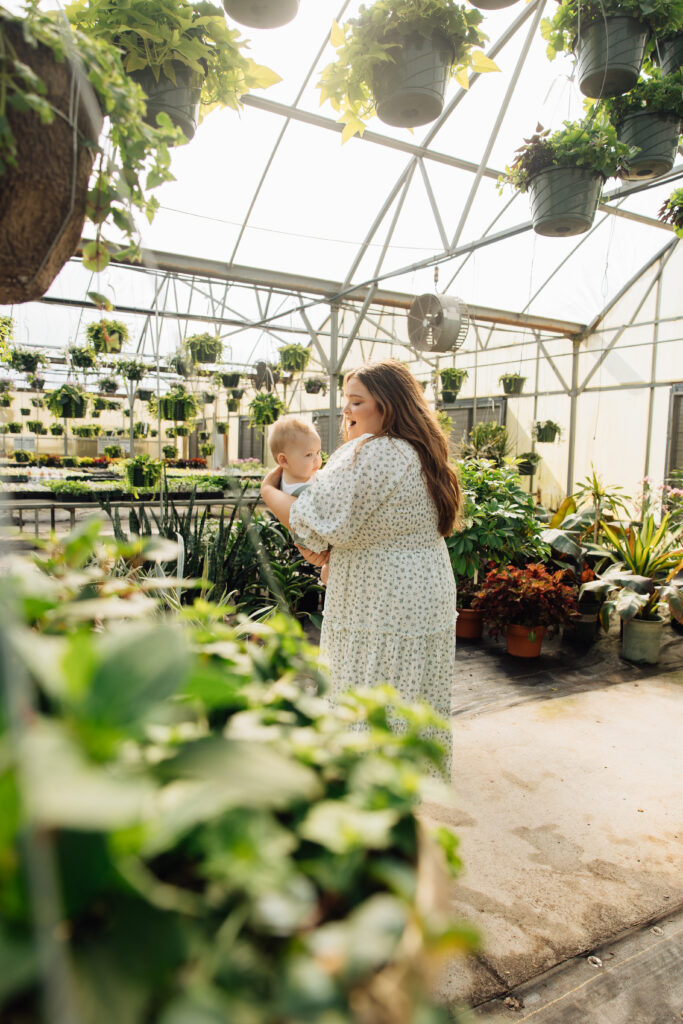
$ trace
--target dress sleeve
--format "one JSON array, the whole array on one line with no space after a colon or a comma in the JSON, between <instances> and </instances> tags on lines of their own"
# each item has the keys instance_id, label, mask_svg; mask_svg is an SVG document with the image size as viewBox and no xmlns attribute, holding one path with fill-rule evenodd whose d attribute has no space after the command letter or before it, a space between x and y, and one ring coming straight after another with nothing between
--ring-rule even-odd
<instances>
[{"instance_id":1,"label":"dress sleeve","mask_svg":"<svg viewBox=\"0 0 683 1024\"><path fill-rule=\"evenodd\" d=\"M391 494L400 486L408 464L408 457L392 439L384 437L359 445L352 442L345 446L349 451L339 451L334 461L317 474L317 478L293 504L289 516L291 530L297 543L318 553L325 550L331 545L348 545L363 525Z\"/></svg>"}]
</instances>

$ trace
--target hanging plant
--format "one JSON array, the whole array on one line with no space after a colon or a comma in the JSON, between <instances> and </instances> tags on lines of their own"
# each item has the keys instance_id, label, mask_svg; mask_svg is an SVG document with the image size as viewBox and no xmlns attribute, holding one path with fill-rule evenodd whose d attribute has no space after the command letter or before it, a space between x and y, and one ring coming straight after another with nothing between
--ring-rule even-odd
<instances>
[{"instance_id":1,"label":"hanging plant","mask_svg":"<svg viewBox=\"0 0 683 1024\"><path fill-rule=\"evenodd\" d=\"M138 388L136 392L136 398L140 401L149 403L155 395L151 389L144 389Z\"/></svg>"},{"instance_id":2,"label":"hanging plant","mask_svg":"<svg viewBox=\"0 0 683 1024\"><path fill-rule=\"evenodd\" d=\"M90 323L86 329L86 337L96 352L103 353L120 352L124 343L129 339L129 329L124 323L118 321L102 319L102 320Z\"/></svg>"},{"instance_id":3,"label":"hanging plant","mask_svg":"<svg viewBox=\"0 0 683 1024\"><path fill-rule=\"evenodd\" d=\"M541 33L548 43L547 56L552 62L559 52L573 53L576 48L581 27L605 20L610 17L628 17L643 24L656 37L668 37L683 29L683 0L561 0L552 18L543 19L541 23Z\"/></svg>"},{"instance_id":4,"label":"hanging plant","mask_svg":"<svg viewBox=\"0 0 683 1024\"><path fill-rule=\"evenodd\" d=\"M186 339L185 344L189 353L192 362L204 364L220 362L222 354L222 340L216 335L212 335L207 332L191 336Z\"/></svg>"},{"instance_id":5,"label":"hanging plant","mask_svg":"<svg viewBox=\"0 0 683 1024\"><path fill-rule=\"evenodd\" d=\"M71 363L74 367L85 370L91 370L96 368L97 364L97 355L93 348L87 347L70 347L67 352L67 357L70 358Z\"/></svg>"},{"instance_id":6,"label":"hanging plant","mask_svg":"<svg viewBox=\"0 0 683 1024\"><path fill-rule=\"evenodd\" d=\"M220 373L220 379L224 387L229 389L233 388L237 388L240 382L241 376L239 372Z\"/></svg>"},{"instance_id":7,"label":"hanging plant","mask_svg":"<svg viewBox=\"0 0 683 1024\"><path fill-rule=\"evenodd\" d=\"M215 445L210 442L206 442L201 444L199 449L202 457L207 458L213 454L215 450Z\"/></svg>"},{"instance_id":8,"label":"hanging plant","mask_svg":"<svg viewBox=\"0 0 683 1024\"><path fill-rule=\"evenodd\" d=\"M231 398L238 401L242 399L245 393L245 389L241 388L233 388L230 392Z\"/></svg>"},{"instance_id":9,"label":"hanging plant","mask_svg":"<svg viewBox=\"0 0 683 1024\"><path fill-rule=\"evenodd\" d=\"M20 410L20 414L25 417L26 416L30 415L31 409L26 407L22 407Z\"/></svg>"},{"instance_id":10,"label":"hanging plant","mask_svg":"<svg viewBox=\"0 0 683 1024\"><path fill-rule=\"evenodd\" d=\"M119 360L117 364L117 371L126 379L133 382L140 381L146 374L148 370L144 363L136 360Z\"/></svg>"},{"instance_id":11,"label":"hanging plant","mask_svg":"<svg viewBox=\"0 0 683 1024\"><path fill-rule=\"evenodd\" d=\"M32 398L30 401L31 406L36 409L45 408L45 402L43 398Z\"/></svg>"},{"instance_id":12,"label":"hanging plant","mask_svg":"<svg viewBox=\"0 0 683 1024\"><path fill-rule=\"evenodd\" d=\"M7 424L8 431L12 434L20 434L22 430L22 424L14 421Z\"/></svg>"},{"instance_id":13,"label":"hanging plant","mask_svg":"<svg viewBox=\"0 0 683 1024\"><path fill-rule=\"evenodd\" d=\"M87 406L87 397L84 391L77 385L66 383L50 394L47 399L47 407L54 416L61 418L84 418Z\"/></svg>"},{"instance_id":14,"label":"hanging plant","mask_svg":"<svg viewBox=\"0 0 683 1024\"><path fill-rule=\"evenodd\" d=\"M103 378L99 380L98 385L100 392L107 394L114 394L118 389L118 382L112 378Z\"/></svg>"},{"instance_id":15,"label":"hanging plant","mask_svg":"<svg viewBox=\"0 0 683 1024\"><path fill-rule=\"evenodd\" d=\"M683 238L683 187L673 191L671 195L665 201L660 209L658 216L662 222L672 224L676 233L679 237Z\"/></svg>"},{"instance_id":16,"label":"hanging plant","mask_svg":"<svg viewBox=\"0 0 683 1024\"><path fill-rule=\"evenodd\" d=\"M625 162L625 167L619 174L628 180L642 180L658 177L670 171L675 161L679 142L681 121L683 117L683 72L664 76L655 68L650 79L639 81L629 93L601 101L598 106L600 113L607 116L616 129L619 139L636 151L634 156Z\"/></svg>"},{"instance_id":17,"label":"hanging plant","mask_svg":"<svg viewBox=\"0 0 683 1024\"><path fill-rule=\"evenodd\" d=\"M0 395L0 407L7 408L11 407L13 399L12 395L6 392L2 392Z\"/></svg>"},{"instance_id":18,"label":"hanging plant","mask_svg":"<svg viewBox=\"0 0 683 1024\"><path fill-rule=\"evenodd\" d=\"M183 352L178 352L170 357L168 364L170 370L183 377L189 377L191 372L191 366L187 354Z\"/></svg>"},{"instance_id":19,"label":"hanging plant","mask_svg":"<svg viewBox=\"0 0 683 1024\"><path fill-rule=\"evenodd\" d=\"M10 316L4 315L0 315L0 359L6 354L9 344L12 340L14 327L14 319Z\"/></svg>"},{"instance_id":20,"label":"hanging plant","mask_svg":"<svg viewBox=\"0 0 683 1024\"><path fill-rule=\"evenodd\" d=\"M318 393L326 394L328 389L327 380L321 377L314 377L304 380L304 388L307 394L320 394Z\"/></svg>"},{"instance_id":21,"label":"hanging plant","mask_svg":"<svg viewBox=\"0 0 683 1024\"><path fill-rule=\"evenodd\" d=\"M68 8L69 19L90 35L115 45L121 50L124 69L143 89L148 96L146 118L153 125L159 113L166 112L189 140L196 129L198 105L200 121L214 109L225 106L238 111L242 96L254 88L264 89L280 81L280 77L267 67L256 64L241 52L249 47L238 31L228 26L221 8L207 2L192 3L187 0L159 0L152 6L145 0L79 0ZM169 100L168 105L163 102L164 92Z\"/></svg>"},{"instance_id":22,"label":"hanging plant","mask_svg":"<svg viewBox=\"0 0 683 1024\"><path fill-rule=\"evenodd\" d=\"M284 346L278 350L279 359L282 370L288 373L300 373L304 371L310 360L311 350L298 343L294 343L289 345Z\"/></svg>"},{"instance_id":23,"label":"hanging plant","mask_svg":"<svg viewBox=\"0 0 683 1024\"><path fill-rule=\"evenodd\" d=\"M370 7L362 6L357 16L341 26L334 22L329 41L337 52L337 59L322 71L318 85L322 102L328 99L344 125L342 142L365 130L365 123L376 113L389 124L399 124L410 127L432 120L442 112L446 82L453 77L464 88L468 88L468 68L479 73L499 70L496 64L480 51L488 38L479 28L483 17L480 11L448 0L377 0ZM432 81L426 89L412 91L412 107L400 95L409 91L401 80L402 63L407 56L418 63L427 61L435 70Z\"/></svg>"},{"instance_id":24,"label":"hanging plant","mask_svg":"<svg viewBox=\"0 0 683 1024\"><path fill-rule=\"evenodd\" d=\"M454 401L461 388L464 381L468 376L468 371L465 369L452 367L448 367L439 371L439 376L441 384L441 397L444 402L450 402Z\"/></svg>"},{"instance_id":25,"label":"hanging plant","mask_svg":"<svg viewBox=\"0 0 683 1024\"><path fill-rule=\"evenodd\" d=\"M226 407L228 412L238 412L240 404L239 400L231 398L226 400Z\"/></svg>"},{"instance_id":26,"label":"hanging plant","mask_svg":"<svg viewBox=\"0 0 683 1024\"><path fill-rule=\"evenodd\" d=\"M13 347L10 351L10 356L9 363L11 368L17 372L31 374L35 374L38 367L47 361L45 356L39 352L19 347Z\"/></svg>"},{"instance_id":27,"label":"hanging plant","mask_svg":"<svg viewBox=\"0 0 683 1024\"><path fill-rule=\"evenodd\" d=\"M107 459L112 460L123 458L123 450L121 446L116 444L104 446L104 455Z\"/></svg>"},{"instance_id":28,"label":"hanging plant","mask_svg":"<svg viewBox=\"0 0 683 1024\"><path fill-rule=\"evenodd\" d=\"M162 450L163 454L166 459L175 459L177 456L177 451L176 446L172 445L163 445Z\"/></svg>"},{"instance_id":29,"label":"hanging plant","mask_svg":"<svg viewBox=\"0 0 683 1024\"><path fill-rule=\"evenodd\" d=\"M10 391L12 386L12 382L9 378L0 379L0 394L6 393Z\"/></svg>"},{"instance_id":30,"label":"hanging plant","mask_svg":"<svg viewBox=\"0 0 683 1024\"><path fill-rule=\"evenodd\" d=\"M199 440L203 442L208 441L210 437L210 432L203 430L198 432L198 436Z\"/></svg>"},{"instance_id":31,"label":"hanging plant","mask_svg":"<svg viewBox=\"0 0 683 1024\"><path fill-rule=\"evenodd\" d=\"M220 422L216 424L216 429L219 435L227 435L229 432L229 424L226 422Z\"/></svg>"},{"instance_id":32,"label":"hanging plant","mask_svg":"<svg viewBox=\"0 0 683 1024\"><path fill-rule=\"evenodd\" d=\"M503 387L504 393L508 395L517 395L522 393L524 383L526 382L526 378L516 373L505 373L499 377L499 382Z\"/></svg>"},{"instance_id":33,"label":"hanging plant","mask_svg":"<svg viewBox=\"0 0 683 1024\"><path fill-rule=\"evenodd\" d=\"M216 396L214 393L206 392L202 392L202 400L203 404L211 404L215 402Z\"/></svg>"},{"instance_id":34,"label":"hanging plant","mask_svg":"<svg viewBox=\"0 0 683 1024\"><path fill-rule=\"evenodd\" d=\"M64 428L63 424L59 423L51 423L49 429L50 433L54 436L62 436L64 433Z\"/></svg>"},{"instance_id":35,"label":"hanging plant","mask_svg":"<svg viewBox=\"0 0 683 1024\"><path fill-rule=\"evenodd\" d=\"M159 399L160 414L162 419L178 421L185 421L195 416L197 412L197 402L193 395L187 392L181 384L170 390L167 394Z\"/></svg>"},{"instance_id":36,"label":"hanging plant","mask_svg":"<svg viewBox=\"0 0 683 1024\"><path fill-rule=\"evenodd\" d=\"M141 454L124 462L124 475L128 487L135 492L140 489L156 489L161 477L163 465L161 461L152 459L149 454Z\"/></svg>"},{"instance_id":37,"label":"hanging plant","mask_svg":"<svg viewBox=\"0 0 683 1024\"><path fill-rule=\"evenodd\" d=\"M152 219L159 202L149 197L149 190L172 178L168 146L178 138L177 131L167 126L151 127L144 123L144 103L140 91L122 67L118 48L68 26L63 16L30 3L17 16L0 9L0 32L7 54L0 70L0 117L5 125L0 138L0 166L2 177L0 213L0 302L21 302L40 297L77 248L86 215L95 227L95 238L82 248L85 268L99 273L109 262L110 251L103 237L104 227L114 221L119 232L123 232L126 248L119 254L129 256L139 252L133 209ZM99 148L97 141L103 124L99 111L107 112L107 137ZM74 138L79 137L75 170L72 159ZM49 188L37 188L37 182L50 181ZM78 68L78 90L73 69Z\"/></svg>"},{"instance_id":38,"label":"hanging plant","mask_svg":"<svg viewBox=\"0 0 683 1024\"><path fill-rule=\"evenodd\" d=\"M254 397L249 404L250 424L253 426L263 427L274 423L285 410L284 402L272 392L258 392Z\"/></svg>"},{"instance_id":39,"label":"hanging plant","mask_svg":"<svg viewBox=\"0 0 683 1024\"><path fill-rule=\"evenodd\" d=\"M551 420L537 421L533 429L532 434L533 438L538 442L545 443L551 443L561 436L561 428L559 424Z\"/></svg>"},{"instance_id":40,"label":"hanging plant","mask_svg":"<svg viewBox=\"0 0 683 1024\"><path fill-rule=\"evenodd\" d=\"M34 374L34 375L29 376L28 381L31 388L36 391L42 391L46 380L42 377Z\"/></svg>"},{"instance_id":41,"label":"hanging plant","mask_svg":"<svg viewBox=\"0 0 683 1024\"><path fill-rule=\"evenodd\" d=\"M149 424L143 421L136 421L133 426L133 438L144 438L148 436L149 432Z\"/></svg>"}]
</instances>

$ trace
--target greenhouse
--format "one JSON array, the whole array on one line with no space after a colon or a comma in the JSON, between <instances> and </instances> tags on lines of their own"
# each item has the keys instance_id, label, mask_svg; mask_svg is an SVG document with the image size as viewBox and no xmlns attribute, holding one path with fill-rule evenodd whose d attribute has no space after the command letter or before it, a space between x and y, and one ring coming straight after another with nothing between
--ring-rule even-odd
<instances>
[{"instance_id":1,"label":"greenhouse","mask_svg":"<svg viewBox=\"0 0 683 1024\"><path fill-rule=\"evenodd\" d=\"M681 1015L681 915L679 749L683 630L683 0L223 0L79 0L69 5L11 2L0 10L0 630L3 761L0 792L0 1020L13 1024L464 1024L533 1020L534 1024L667 1024Z\"/></svg>"}]
</instances>

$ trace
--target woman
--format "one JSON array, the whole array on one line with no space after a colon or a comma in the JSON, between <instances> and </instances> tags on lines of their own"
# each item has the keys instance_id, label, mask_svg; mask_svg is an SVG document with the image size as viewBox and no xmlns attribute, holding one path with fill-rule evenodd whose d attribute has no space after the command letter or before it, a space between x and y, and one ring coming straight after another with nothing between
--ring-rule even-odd
<instances>
[{"instance_id":1,"label":"woman","mask_svg":"<svg viewBox=\"0 0 683 1024\"><path fill-rule=\"evenodd\" d=\"M279 490L280 469L271 470L260 488L264 502L296 538L311 562L320 565L329 558L329 581L326 594L321 645L331 668L331 699L350 688L388 682L409 702L422 697L445 719L451 716L455 645L455 583L444 538L451 533L463 502L456 474L449 462L447 441L414 376L399 362L393 359L363 365L345 375L343 416L347 443L337 450L309 488L296 499Z\"/></svg>"}]
</instances>

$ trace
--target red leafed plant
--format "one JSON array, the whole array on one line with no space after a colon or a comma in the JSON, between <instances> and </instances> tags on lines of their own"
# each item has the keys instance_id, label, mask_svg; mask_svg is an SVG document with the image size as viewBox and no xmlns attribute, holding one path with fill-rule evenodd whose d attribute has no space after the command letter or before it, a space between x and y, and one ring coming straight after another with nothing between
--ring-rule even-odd
<instances>
[{"instance_id":1,"label":"red leafed plant","mask_svg":"<svg viewBox=\"0 0 683 1024\"><path fill-rule=\"evenodd\" d=\"M490 633L493 637L504 632L507 626L511 624L531 627L538 626L549 626L551 632L560 625L567 622L571 614L577 610L575 589L563 582L565 569L550 573L542 564L532 563L520 569L511 565L490 570L472 602L472 607L482 612Z\"/></svg>"}]
</instances>

